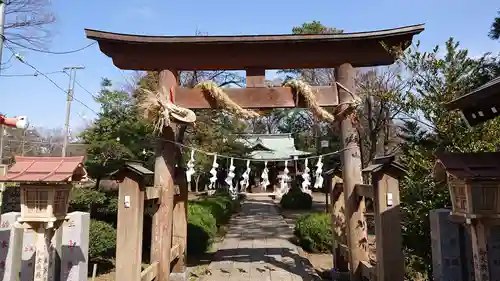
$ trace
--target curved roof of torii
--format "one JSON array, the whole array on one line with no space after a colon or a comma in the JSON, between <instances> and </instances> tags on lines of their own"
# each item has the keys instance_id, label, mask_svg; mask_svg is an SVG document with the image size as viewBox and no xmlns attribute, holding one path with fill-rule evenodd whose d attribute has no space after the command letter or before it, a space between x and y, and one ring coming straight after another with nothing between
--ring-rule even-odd
<instances>
[{"instance_id":1,"label":"curved roof of torii","mask_svg":"<svg viewBox=\"0 0 500 281\"><path fill-rule=\"evenodd\" d=\"M422 24L377 31L335 34L285 35L208 36L154 36L123 34L95 30L85 29L87 38L97 41L102 52L113 59L113 63L119 68L137 70L160 70L164 69L187 70L236 70L256 68L261 69L323 68L334 67L349 61L354 67L385 65L393 64L395 57L387 51L387 47L399 46L405 50L410 44L414 36L425 30Z\"/></svg>"}]
</instances>

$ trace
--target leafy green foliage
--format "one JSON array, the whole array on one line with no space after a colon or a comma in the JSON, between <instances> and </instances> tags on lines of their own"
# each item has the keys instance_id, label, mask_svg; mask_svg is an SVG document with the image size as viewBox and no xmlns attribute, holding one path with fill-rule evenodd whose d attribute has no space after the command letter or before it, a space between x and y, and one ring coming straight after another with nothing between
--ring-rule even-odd
<instances>
[{"instance_id":1,"label":"leafy green foliage","mask_svg":"<svg viewBox=\"0 0 500 281\"><path fill-rule=\"evenodd\" d=\"M226 223L240 201L232 202L228 193L219 193L214 196L204 198L195 202L191 202L188 206L188 244L187 248L188 254L201 254L209 250L217 234L218 228L221 224Z\"/></svg>"},{"instance_id":2,"label":"leafy green foliage","mask_svg":"<svg viewBox=\"0 0 500 281\"><path fill-rule=\"evenodd\" d=\"M234 208L234 203L228 195L224 194L225 195L221 195L214 197L209 197L204 200L195 203L206 208L214 217L216 221L217 226L220 226L228 222Z\"/></svg>"},{"instance_id":3,"label":"leafy green foliage","mask_svg":"<svg viewBox=\"0 0 500 281\"><path fill-rule=\"evenodd\" d=\"M328 253L332 251L333 235L330 215L326 213L312 213L299 217L295 226L294 234L298 238L300 246L307 251L314 253Z\"/></svg>"},{"instance_id":4,"label":"leafy green foliage","mask_svg":"<svg viewBox=\"0 0 500 281\"><path fill-rule=\"evenodd\" d=\"M92 261L96 261L104 259L109 259L113 258L115 254L116 244L116 231L113 226L105 222L96 220L90 220L89 242L89 259Z\"/></svg>"},{"instance_id":5,"label":"leafy green foliage","mask_svg":"<svg viewBox=\"0 0 500 281\"><path fill-rule=\"evenodd\" d=\"M280 204L283 209L304 210L310 210L312 207L312 203L313 201L312 196L306 193L302 192L300 188L294 187L296 188L293 188L281 198L280 203Z\"/></svg>"},{"instance_id":6,"label":"leafy green foliage","mask_svg":"<svg viewBox=\"0 0 500 281\"><path fill-rule=\"evenodd\" d=\"M497 17L495 17L493 22L489 33L489 37L494 40L496 40L500 39L500 10Z\"/></svg>"},{"instance_id":7,"label":"leafy green foliage","mask_svg":"<svg viewBox=\"0 0 500 281\"><path fill-rule=\"evenodd\" d=\"M468 56L467 50L460 49L458 43L451 39L445 43L444 56L440 56L438 46L431 52L408 51L401 61L409 72L409 80L412 86L401 106L404 110L404 122L401 128L401 162L407 167L408 175L401 184L403 223L403 236L407 261L414 270L425 274L431 279L431 264L429 210L450 206L448 189L444 184L433 180L432 169L435 162L435 153L441 151L469 152L480 151L495 151L500 143L500 120L492 120L472 129L468 128L458 113L444 110L442 104L465 94L498 74L498 65L495 59L488 56L478 59L473 59Z\"/></svg>"},{"instance_id":8,"label":"leafy green foliage","mask_svg":"<svg viewBox=\"0 0 500 281\"><path fill-rule=\"evenodd\" d=\"M314 21L310 22L304 23L299 27L293 27L292 29L292 33L295 34L334 34L343 33L343 30L341 30L334 28L324 26L320 21Z\"/></svg>"},{"instance_id":9,"label":"leafy green foliage","mask_svg":"<svg viewBox=\"0 0 500 281\"><path fill-rule=\"evenodd\" d=\"M216 235L217 231L216 220L214 216L207 207L195 203L188 205L188 227L187 248L188 254L200 254L206 252L209 248L213 241Z\"/></svg>"},{"instance_id":10,"label":"leafy green foliage","mask_svg":"<svg viewBox=\"0 0 500 281\"><path fill-rule=\"evenodd\" d=\"M80 188L76 187L72 189L70 201L71 206L73 210L85 210L89 209L91 205L99 204L103 204L106 202L107 198L105 193L93 189L85 188Z\"/></svg>"},{"instance_id":11,"label":"leafy green foliage","mask_svg":"<svg viewBox=\"0 0 500 281\"><path fill-rule=\"evenodd\" d=\"M82 133L81 138L89 145L88 152L88 158L86 166L90 176L98 180L106 174L115 170L122 165L124 159L130 159L147 161L151 164L152 159L151 154L143 154L143 151L151 151L153 144L151 140L153 139L152 130L145 121L141 119L134 104L133 98L126 92L111 89L112 85L108 79L104 79L102 83L102 89L95 100L101 104L101 111L98 116L93 125Z\"/></svg>"}]
</instances>

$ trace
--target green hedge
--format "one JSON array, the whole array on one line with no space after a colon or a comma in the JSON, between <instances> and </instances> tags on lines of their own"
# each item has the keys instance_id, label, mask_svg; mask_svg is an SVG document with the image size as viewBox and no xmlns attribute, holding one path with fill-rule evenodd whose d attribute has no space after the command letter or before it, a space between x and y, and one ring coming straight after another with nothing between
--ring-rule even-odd
<instances>
[{"instance_id":1,"label":"green hedge","mask_svg":"<svg viewBox=\"0 0 500 281\"><path fill-rule=\"evenodd\" d=\"M327 253L332 251L333 234L330 215L326 213L312 213L310 214L304 215L298 218L296 222L294 233L297 238L300 245L306 251L314 253Z\"/></svg>"},{"instance_id":2,"label":"green hedge","mask_svg":"<svg viewBox=\"0 0 500 281\"><path fill-rule=\"evenodd\" d=\"M281 198L280 204L283 209L304 210L308 210L312 208L312 202L313 204L312 196L308 194L303 192L300 188L296 187L294 187L287 193Z\"/></svg>"},{"instance_id":3,"label":"green hedge","mask_svg":"<svg viewBox=\"0 0 500 281\"><path fill-rule=\"evenodd\" d=\"M232 201L230 197L227 193L221 193L213 196L203 198L197 201L188 203L188 219L187 248L188 254L202 254L209 250L217 234L218 228L220 226L228 221L231 215L239 205L239 201Z\"/></svg>"},{"instance_id":4,"label":"green hedge","mask_svg":"<svg viewBox=\"0 0 500 281\"><path fill-rule=\"evenodd\" d=\"M108 259L112 259L115 255L116 245L116 231L114 227L110 224L102 221L92 219L90 220L89 241L89 259L92 261Z\"/></svg>"}]
</instances>

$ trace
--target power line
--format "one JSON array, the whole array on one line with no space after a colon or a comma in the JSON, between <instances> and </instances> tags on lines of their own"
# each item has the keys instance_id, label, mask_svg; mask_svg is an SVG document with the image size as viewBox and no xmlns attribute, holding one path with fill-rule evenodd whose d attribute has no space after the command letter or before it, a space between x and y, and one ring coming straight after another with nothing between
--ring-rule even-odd
<instances>
[{"instance_id":1,"label":"power line","mask_svg":"<svg viewBox=\"0 0 500 281\"><path fill-rule=\"evenodd\" d=\"M14 54L10 54L12 55L8 58L10 59L8 59L4 62L0 62L0 65L4 65L9 63L12 59L14 56Z\"/></svg>"},{"instance_id":2,"label":"power line","mask_svg":"<svg viewBox=\"0 0 500 281\"><path fill-rule=\"evenodd\" d=\"M67 91L60 86L53 80L45 74L41 72L34 66L30 64L26 61L9 46L10 45L5 44L6 47L13 52L14 52L17 59L22 63L28 66L34 70L45 78L49 81L57 88L66 94L67 94ZM96 114L98 114L97 112L83 102L75 98L73 98L74 100L82 105L88 109Z\"/></svg>"},{"instance_id":3,"label":"power line","mask_svg":"<svg viewBox=\"0 0 500 281\"><path fill-rule=\"evenodd\" d=\"M43 74L48 75L60 73L64 73L64 71L53 71L51 72L46 72L42 73L40 72L36 72L32 74L10 74L0 75L0 77L36 77ZM13 56L15 56L14 54Z\"/></svg>"},{"instance_id":4,"label":"power line","mask_svg":"<svg viewBox=\"0 0 500 281\"><path fill-rule=\"evenodd\" d=\"M98 42L93 42L82 47L77 49L66 51L59 51L61 52L42 50L43 49L38 49L21 44L9 39L2 35L3 39L6 41L10 43L29 50L38 52L43 53L61 55L75 53L81 51L90 47L96 44Z\"/></svg>"},{"instance_id":5,"label":"power line","mask_svg":"<svg viewBox=\"0 0 500 281\"><path fill-rule=\"evenodd\" d=\"M82 85L79 81L74 78L74 83L76 84L82 89L95 99L97 99L97 96L89 91L89 90ZM65 74L69 76L70 75L66 72L64 72Z\"/></svg>"}]
</instances>

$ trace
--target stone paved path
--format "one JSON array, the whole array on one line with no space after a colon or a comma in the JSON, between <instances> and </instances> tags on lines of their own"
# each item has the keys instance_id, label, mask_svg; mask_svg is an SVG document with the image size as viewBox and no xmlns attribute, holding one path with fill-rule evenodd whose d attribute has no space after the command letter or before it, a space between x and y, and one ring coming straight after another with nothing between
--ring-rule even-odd
<instances>
[{"instance_id":1,"label":"stone paved path","mask_svg":"<svg viewBox=\"0 0 500 281\"><path fill-rule=\"evenodd\" d=\"M293 230L286 223L274 205L271 199L266 197L249 197L243 204L241 212L231 220L228 232L209 267L211 275L205 276L203 280L208 281L292 281L303 280L307 281L320 280L310 265L309 261L299 255L299 248L287 240L293 235Z\"/></svg>"}]
</instances>

